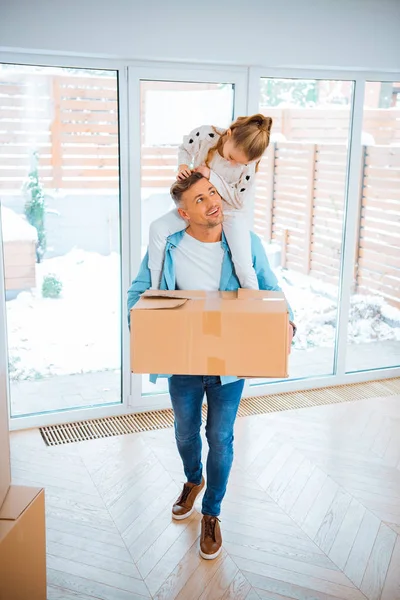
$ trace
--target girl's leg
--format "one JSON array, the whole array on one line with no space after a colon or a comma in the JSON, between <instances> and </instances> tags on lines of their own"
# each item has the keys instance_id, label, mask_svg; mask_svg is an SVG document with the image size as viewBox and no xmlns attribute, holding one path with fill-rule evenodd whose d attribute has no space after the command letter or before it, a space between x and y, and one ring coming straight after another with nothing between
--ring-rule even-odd
<instances>
[{"instance_id":1,"label":"girl's leg","mask_svg":"<svg viewBox=\"0 0 400 600\"><path fill-rule=\"evenodd\" d=\"M183 230L187 227L186 222L179 215L177 208L173 210L152 222L150 225L149 236L149 266L151 273L151 281L152 289L159 289L164 259L166 242L168 236Z\"/></svg>"},{"instance_id":2,"label":"girl's leg","mask_svg":"<svg viewBox=\"0 0 400 600\"><path fill-rule=\"evenodd\" d=\"M255 289L259 289L258 280L253 266L251 246L251 240L250 231L248 227L246 215L240 211L230 211L228 214L225 210L225 218L223 227L231 253L236 273L242 288Z\"/></svg>"}]
</instances>

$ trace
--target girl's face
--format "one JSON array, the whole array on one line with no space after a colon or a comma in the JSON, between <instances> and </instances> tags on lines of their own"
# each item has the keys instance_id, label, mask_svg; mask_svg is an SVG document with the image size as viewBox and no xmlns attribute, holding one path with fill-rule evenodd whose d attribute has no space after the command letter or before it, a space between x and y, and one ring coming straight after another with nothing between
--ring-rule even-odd
<instances>
[{"instance_id":1,"label":"girl's face","mask_svg":"<svg viewBox=\"0 0 400 600\"><path fill-rule=\"evenodd\" d=\"M237 147L233 142L231 134L231 130L228 129L227 134L227 138L223 146L222 150L223 156L232 166L242 165L246 165L250 162L247 157L242 150Z\"/></svg>"}]
</instances>

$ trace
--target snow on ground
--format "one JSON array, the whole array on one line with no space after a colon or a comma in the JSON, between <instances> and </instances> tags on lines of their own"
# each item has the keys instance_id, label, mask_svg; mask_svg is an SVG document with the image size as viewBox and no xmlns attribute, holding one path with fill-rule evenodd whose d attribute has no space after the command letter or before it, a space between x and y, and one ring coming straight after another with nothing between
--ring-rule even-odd
<instances>
[{"instance_id":1,"label":"snow on ground","mask_svg":"<svg viewBox=\"0 0 400 600\"><path fill-rule=\"evenodd\" d=\"M20 293L16 299L7 302L9 350L10 356L10 376L12 380L40 378L50 376L116 369L120 368L121 336L120 257L116 253L106 256L80 250L71 250L67 255L45 260L37 266L37 286L34 290ZM302 350L312 347L333 347L336 332L337 288L300 274L278 269L278 279L295 311L298 334L295 339L295 349ZM400 311L390 306L379 296L352 296L349 324L349 342L354 343L365 343L387 340L400 340ZM55 274L64 285L59 299L43 298L41 294L42 281L45 274ZM122 304L122 318L125 318L125 297Z\"/></svg>"},{"instance_id":2,"label":"snow on ground","mask_svg":"<svg viewBox=\"0 0 400 600\"><path fill-rule=\"evenodd\" d=\"M298 326L298 331L294 341L294 348L299 350L314 347L332 347L335 341L336 331L338 287L308 276L278 268L276 272L280 284L295 312L295 319ZM389 340L400 341L400 310L390 305L381 297L377 295L361 295L355 294L351 296L348 332L349 343L360 344Z\"/></svg>"},{"instance_id":3,"label":"snow on ground","mask_svg":"<svg viewBox=\"0 0 400 600\"><path fill-rule=\"evenodd\" d=\"M119 257L116 253L107 256L73 249L67 255L46 260L36 266L37 286L34 290L20 293L16 299L7 302L10 374L11 379L26 379L120 368L121 342L121 325ZM58 299L43 298L41 294L42 281L45 274L55 274L63 284L62 295Z\"/></svg>"}]
</instances>

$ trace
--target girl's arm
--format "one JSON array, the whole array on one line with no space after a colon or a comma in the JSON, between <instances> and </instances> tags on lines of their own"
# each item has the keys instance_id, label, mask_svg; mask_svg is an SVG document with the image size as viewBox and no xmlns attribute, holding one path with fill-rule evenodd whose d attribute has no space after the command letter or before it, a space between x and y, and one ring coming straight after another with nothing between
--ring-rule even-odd
<instances>
[{"instance_id":1,"label":"girl's arm","mask_svg":"<svg viewBox=\"0 0 400 600\"><path fill-rule=\"evenodd\" d=\"M178 165L186 165L190 167L193 165L194 158L200 153L202 145L206 141L210 141L217 140L217 135L210 126L200 126L189 133L188 135L184 136L182 144L178 147Z\"/></svg>"},{"instance_id":2,"label":"girl's arm","mask_svg":"<svg viewBox=\"0 0 400 600\"><path fill-rule=\"evenodd\" d=\"M255 164L251 164L245 168L243 173L238 183L233 184L229 184L213 170L210 170L210 174L209 179L211 184L215 187L222 198L230 205L234 208L239 209L243 208L247 204L253 193L255 182Z\"/></svg>"}]
</instances>

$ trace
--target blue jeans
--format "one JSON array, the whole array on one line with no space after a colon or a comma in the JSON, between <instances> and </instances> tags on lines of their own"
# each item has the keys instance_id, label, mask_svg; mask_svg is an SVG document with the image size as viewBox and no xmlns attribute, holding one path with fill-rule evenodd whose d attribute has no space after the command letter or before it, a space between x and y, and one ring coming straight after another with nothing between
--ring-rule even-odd
<instances>
[{"instance_id":1,"label":"blue jeans","mask_svg":"<svg viewBox=\"0 0 400 600\"><path fill-rule=\"evenodd\" d=\"M200 433L202 418L201 410L204 394L206 394L208 409L206 428L206 436L209 447L207 462L207 485L202 504L202 513L207 515L216 516L220 514L221 503L225 494L228 480L233 460L233 429L244 385L244 380L239 380L229 384L221 385L220 378L213 376L194 376L176 375L169 378L169 388L175 419L175 436L178 450L182 459L187 481L196 484L201 483L203 466L201 460L202 443Z\"/></svg>"}]
</instances>

